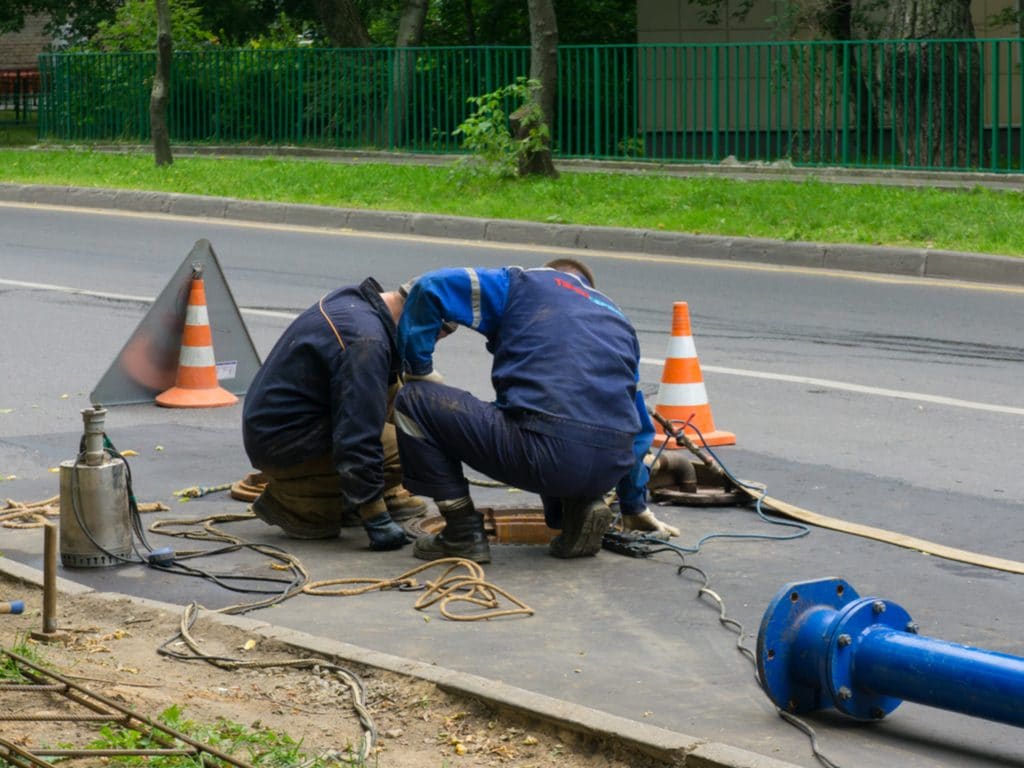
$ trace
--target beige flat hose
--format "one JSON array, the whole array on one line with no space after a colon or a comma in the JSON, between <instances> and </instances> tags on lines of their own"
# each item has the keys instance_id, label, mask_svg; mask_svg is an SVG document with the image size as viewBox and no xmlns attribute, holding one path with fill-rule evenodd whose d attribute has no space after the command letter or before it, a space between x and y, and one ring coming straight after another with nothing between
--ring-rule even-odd
<instances>
[{"instance_id":1,"label":"beige flat hose","mask_svg":"<svg viewBox=\"0 0 1024 768\"><path fill-rule=\"evenodd\" d=\"M755 501L760 497L762 507L788 518L811 525L875 540L918 551L922 553L977 566L1019 574L1024 574L1024 563L954 548L926 540L871 526L846 521L809 511L769 496L763 496L755 491L743 488Z\"/></svg>"}]
</instances>

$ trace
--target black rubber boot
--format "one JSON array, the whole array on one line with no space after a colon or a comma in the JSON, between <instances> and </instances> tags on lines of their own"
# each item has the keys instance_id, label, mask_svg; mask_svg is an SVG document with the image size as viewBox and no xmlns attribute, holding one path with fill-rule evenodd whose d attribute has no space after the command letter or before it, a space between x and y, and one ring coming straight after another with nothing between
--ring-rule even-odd
<instances>
[{"instance_id":1,"label":"black rubber boot","mask_svg":"<svg viewBox=\"0 0 1024 768\"><path fill-rule=\"evenodd\" d=\"M562 499L563 520L561 533L550 542L549 551L552 556L560 558L572 558L595 555L601 547L603 537L615 515L600 497L596 499Z\"/></svg>"},{"instance_id":2,"label":"black rubber boot","mask_svg":"<svg viewBox=\"0 0 1024 768\"><path fill-rule=\"evenodd\" d=\"M477 563L490 563L491 559L488 540L484 528L483 515L476 511L471 500L467 500L447 509L439 505L446 524L442 532L434 535L422 536L415 541L412 552L416 558L427 560L435 560L448 557L468 559Z\"/></svg>"}]
</instances>

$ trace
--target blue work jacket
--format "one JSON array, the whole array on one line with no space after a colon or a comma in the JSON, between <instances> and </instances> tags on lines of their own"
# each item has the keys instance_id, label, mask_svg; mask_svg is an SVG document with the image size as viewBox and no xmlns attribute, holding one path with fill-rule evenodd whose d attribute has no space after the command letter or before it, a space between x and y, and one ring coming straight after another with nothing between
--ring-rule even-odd
<instances>
[{"instance_id":1,"label":"blue work jacket","mask_svg":"<svg viewBox=\"0 0 1024 768\"><path fill-rule=\"evenodd\" d=\"M432 371L434 346L443 322L452 321L484 334L493 359L491 374L497 406L516 414L530 429L596 447L633 451L636 467L616 485L623 513L632 514L643 511L649 471L642 461L655 432L638 386L640 350L635 331L623 313L610 299L575 276L549 268L528 269L509 267L494 269L441 269L419 277L411 290L399 322L398 351L405 370L418 376Z\"/></svg>"}]
</instances>

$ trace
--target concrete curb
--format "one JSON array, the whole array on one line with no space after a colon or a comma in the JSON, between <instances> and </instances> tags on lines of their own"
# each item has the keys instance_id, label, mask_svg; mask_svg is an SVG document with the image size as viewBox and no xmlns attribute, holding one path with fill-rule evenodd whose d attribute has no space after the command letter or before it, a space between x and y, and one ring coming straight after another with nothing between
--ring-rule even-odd
<instances>
[{"instance_id":1,"label":"concrete curb","mask_svg":"<svg viewBox=\"0 0 1024 768\"><path fill-rule=\"evenodd\" d=\"M283 643L301 653L317 654L349 663L378 669L431 682L447 692L480 700L500 711L538 720L582 737L632 750L673 768L798 768L792 764L720 743L645 724L480 677L273 625L256 619L205 612L203 618L267 639ZM182 606L115 593L99 592L70 580L57 578L58 593L65 595L89 595L100 600L128 600L172 614L180 614ZM35 568L0 557L0 573L12 579L42 589L43 573Z\"/></svg>"},{"instance_id":2,"label":"concrete curb","mask_svg":"<svg viewBox=\"0 0 1024 768\"><path fill-rule=\"evenodd\" d=\"M201 217L430 237L645 254L659 256L754 263L1009 285L1024 285L1024 258L938 250L769 240L757 238L707 236L639 229L540 223L522 221L286 204L182 194L61 186L0 183L0 201Z\"/></svg>"}]
</instances>

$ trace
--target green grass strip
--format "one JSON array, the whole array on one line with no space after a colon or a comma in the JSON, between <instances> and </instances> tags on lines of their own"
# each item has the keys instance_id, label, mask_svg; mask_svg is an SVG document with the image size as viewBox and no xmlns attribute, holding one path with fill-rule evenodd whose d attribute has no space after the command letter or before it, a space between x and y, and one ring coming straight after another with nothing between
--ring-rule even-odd
<instances>
[{"instance_id":1,"label":"green grass strip","mask_svg":"<svg viewBox=\"0 0 1024 768\"><path fill-rule=\"evenodd\" d=\"M451 166L396 165L381 163L339 163L309 159L212 157L178 157L170 167L157 168L149 154L112 154L87 151L34 151L0 150L0 181L190 193L253 200L572 224L615 226L712 235L762 237L782 240L918 247L1019 256L1024 255L1024 191L994 191L980 187L959 190L875 185L830 184L819 181L744 181L714 177L686 178L669 175L565 172L559 179L498 180L472 177L456 172L454 159Z\"/></svg>"}]
</instances>

